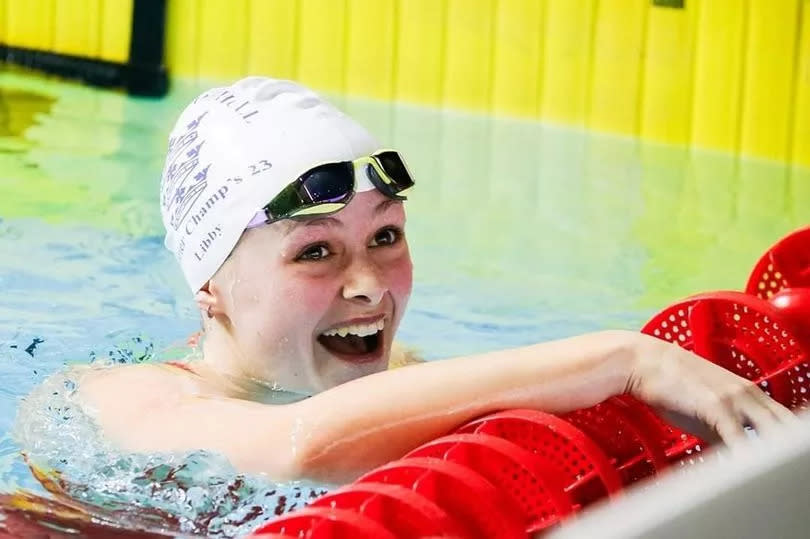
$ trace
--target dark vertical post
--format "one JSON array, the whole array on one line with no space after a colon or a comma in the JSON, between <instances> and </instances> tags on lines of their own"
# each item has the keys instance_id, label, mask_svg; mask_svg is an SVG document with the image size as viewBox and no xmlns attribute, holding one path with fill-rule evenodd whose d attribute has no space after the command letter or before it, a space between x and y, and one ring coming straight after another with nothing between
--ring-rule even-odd
<instances>
[{"instance_id":1,"label":"dark vertical post","mask_svg":"<svg viewBox=\"0 0 810 539\"><path fill-rule=\"evenodd\" d=\"M127 78L126 85L129 92L138 95L150 95L154 96L166 94L168 86L168 78L164 64L164 49L166 25L166 0L134 0L133 5L132 23L129 58L129 72Z\"/></svg>"}]
</instances>

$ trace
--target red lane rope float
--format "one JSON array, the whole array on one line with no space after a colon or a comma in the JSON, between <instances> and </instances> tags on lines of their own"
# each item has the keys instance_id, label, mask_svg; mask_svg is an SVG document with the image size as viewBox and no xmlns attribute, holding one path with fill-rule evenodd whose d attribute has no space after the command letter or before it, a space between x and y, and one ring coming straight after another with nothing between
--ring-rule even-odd
<instances>
[{"instance_id":1,"label":"red lane rope float","mask_svg":"<svg viewBox=\"0 0 810 539\"><path fill-rule=\"evenodd\" d=\"M534 410L508 410L477 419L459 428L456 432L465 433L490 434L510 441L538 455L549 469L563 481L565 491L570 495L576 510L606 496L618 493L622 487L622 482L616 470L600 447L580 430L559 417Z\"/></svg>"},{"instance_id":2,"label":"red lane rope float","mask_svg":"<svg viewBox=\"0 0 810 539\"><path fill-rule=\"evenodd\" d=\"M760 257L749 277L746 289L747 293L769 301L775 307L785 315L800 339L810 348L810 227L805 227L789 234L777 242Z\"/></svg>"},{"instance_id":3,"label":"red lane rope float","mask_svg":"<svg viewBox=\"0 0 810 539\"><path fill-rule=\"evenodd\" d=\"M435 457L454 462L473 469L492 483L507 498L509 503L519 508L525 516L523 527L529 533L543 530L557 523L573 512L573 502L565 491L562 479L553 474L535 454L508 440L485 434L452 434L425 444L411 452L405 457Z\"/></svg>"},{"instance_id":4,"label":"red lane rope float","mask_svg":"<svg viewBox=\"0 0 810 539\"><path fill-rule=\"evenodd\" d=\"M635 417L628 412L626 405L608 400L596 406L565 414L562 418L578 428L598 444L609 458L611 464L618 472L625 486L654 475L669 465L657 431L650 432L644 428L644 423L635 424Z\"/></svg>"},{"instance_id":5,"label":"red lane rope float","mask_svg":"<svg viewBox=\"0 0 810 539\"><path fill-rule=\"evenodd\" d=\"M397 539L395 535L382 524L353 510L337 509L326 507L313 507L309 506L290 513L283 518L270 522L254 532L253 537L265 537L269 534L284 537L302 539Z\"/></svg>"},{"instance_id":6,"label":"red lane rope float","mask_svg":"<svg viewBox=\"0 0 810 539\"><path fill-rule=\"evenodd\" d=\"M769 303L780 311L791 324L794 331L799 339L803 342L806 347L810 348L810 288L785 288L776 293L770 298Z\"/></svg>"},{"instance_id":7,"label":"red lane rope float","mask_svg":"<svg viewBox=\"0 0 810 539\"><path fill-rule=\"evenodd\" d=\"M322 496L311 503L311 507L329 507L339 509L354 509L382 524L398 537L426 537L446 534L452 536L463 536L463 526L448 514L433 501L409 488L394 484L365 482L353 484Z\"/></svg>"},{"instance_id":8,"label":"red lane rope float","mask_svg":"<svg viewBox=\"0 0 810 539\"><path fill-rule=\"evenodd\" d=\"M408 457L387 464L362 476L356 483L375 482L405 486L434 501L463 527L463 536L471 538L525 538L527 533L523 527L524 519L517 508L489 481L472 469L457 463L431 457Z\"/></svg>"},{"instance_id":9,"label":"red lane rope float","mask_svg":"<svg viewBox=\"0 0 810 539\"><path fill-rule=\"evenodd\" d=\"M643 328L643 332L677 344L743 377L755 382L773 398L791 409L804 407L810 398L810 382L805 375L810 369L807 352L801 341L796 337L784 315L765 300L738 292L715 292L695 296L669 306L651 319Z\"/></svg>"},{"instance_id":10,"label":"red lane rope float","mask_svg":"<svg viewBox=\"0 0 810 539\"><path fill-rule=\"evenodd\" d=\"M810 288L810 227L805 227L791 233L780 240L761 256L750 275L746 288L747 293L769 301L773 295L786 288Z\"/></svg>"},{"instance_id":11,"label":"red lane rope float","mask_svg":"<svg viewBox=\"0 0 810 539\"><path fill-rule=\"evenodd\" d=\"M635 426L646 433L656 442L663 453L668 463L679 462L683 463L702 451L707 445L703 440L672 425L663 420L655 413L651 407L629 395L618 395L608 400L615 405L623 407L624 411L631 419Z\"/></svg>"}]
</instances>

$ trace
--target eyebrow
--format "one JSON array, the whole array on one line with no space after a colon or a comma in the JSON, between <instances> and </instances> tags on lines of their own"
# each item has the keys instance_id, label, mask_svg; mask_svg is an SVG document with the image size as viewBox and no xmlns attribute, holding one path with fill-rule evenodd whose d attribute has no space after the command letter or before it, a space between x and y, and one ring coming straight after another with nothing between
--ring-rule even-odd
<instances>
[{"instance_id":1,"label":"eyebrow","mask_svg":"<svg viewBox=\"0 0 810 539\"><path fill-rule=\"evenodd\" d=\"M397 199L386 199L376 206L373 211L374 211L375 216L379 215L383 213L389 209L392 205L402 204L402 201Z\"/></svg>"},{"instance_id":2,"label":"eyebrow","mask_svg":"<svg viewBox=\"0 0 810 539\"><path fill-rule=\"evenodd\" d=\"M330 216L307 218L306 220L296 221L304 226L337 226L341 227L345 225L339 220ZM386 212L391 206L402 203L402 201L395 199L386 199L377 205L373 210L374 215L375 217ZM290 234L296 227L295 224L290 223L290 225L284 233L285 236Z\"/></svg>"}]
</instances>

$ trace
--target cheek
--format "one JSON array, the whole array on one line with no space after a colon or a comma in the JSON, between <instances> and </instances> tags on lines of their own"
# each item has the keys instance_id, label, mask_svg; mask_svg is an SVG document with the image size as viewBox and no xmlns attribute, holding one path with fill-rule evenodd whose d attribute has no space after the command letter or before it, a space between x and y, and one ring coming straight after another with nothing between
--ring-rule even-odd
<instances>
[{"instance_id":1,"label":"cheek","mask_svg":"<svg viewBox=\"0 0 810 539\"><path fill-rule=\"evenodd\" d=\"M400 305L400 309L403 303L407 301L411 293L413 277L412 274L412 263L408 252L403 257L399 258L395 263L391 265L388 271L388 282L391 293Z\"/></svg>"},{"instance_id":2,"label":"cheek","mask_svg":"<svg viewBox=\"0 0 810 539\"><path fill-rule=\"evenodd\" d=\"M318 319L331 305L337 293L339 286L335 279L301 277L294 279L289 279L286 285L280 290L280 294L277 300L277 305L283 305L288 318L294 318L299 321Z\"/></svg>"},{"instance_id":3,"label":"cheek","mask_svg":"<svg viewBox=\"0 0 810 539\"><path fill-rule=\"evenodd\" d=\"M266 340L276 340L282 337L289 338L301 329L311 330L313 320L318 320L330 304L334 295L334 285L330 284L328 279L314 278L277 268L268 268L268 270L245 276L233 290L233 314L236 324L247 335L259 335Z\"/></svg>"}]
</instances>

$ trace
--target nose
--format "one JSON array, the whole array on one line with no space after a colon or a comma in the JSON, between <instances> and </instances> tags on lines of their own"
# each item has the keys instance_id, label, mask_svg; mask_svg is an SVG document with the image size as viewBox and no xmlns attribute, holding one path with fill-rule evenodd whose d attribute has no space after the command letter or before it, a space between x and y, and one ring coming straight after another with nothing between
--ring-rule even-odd
<instances>
[{"instance_id":1,"label":"nose","mask_svg":"<svg viewBox=\"0 0 810 539\"><path fill-rule=\"evenodd\" d=\"M374 306L378 305L382 300L387 288L376 264L366 259L352 263L346 270L344 285L342 291L343 298L354 302L358 302L365 305Z\"/></svg>"}]
</instances>

